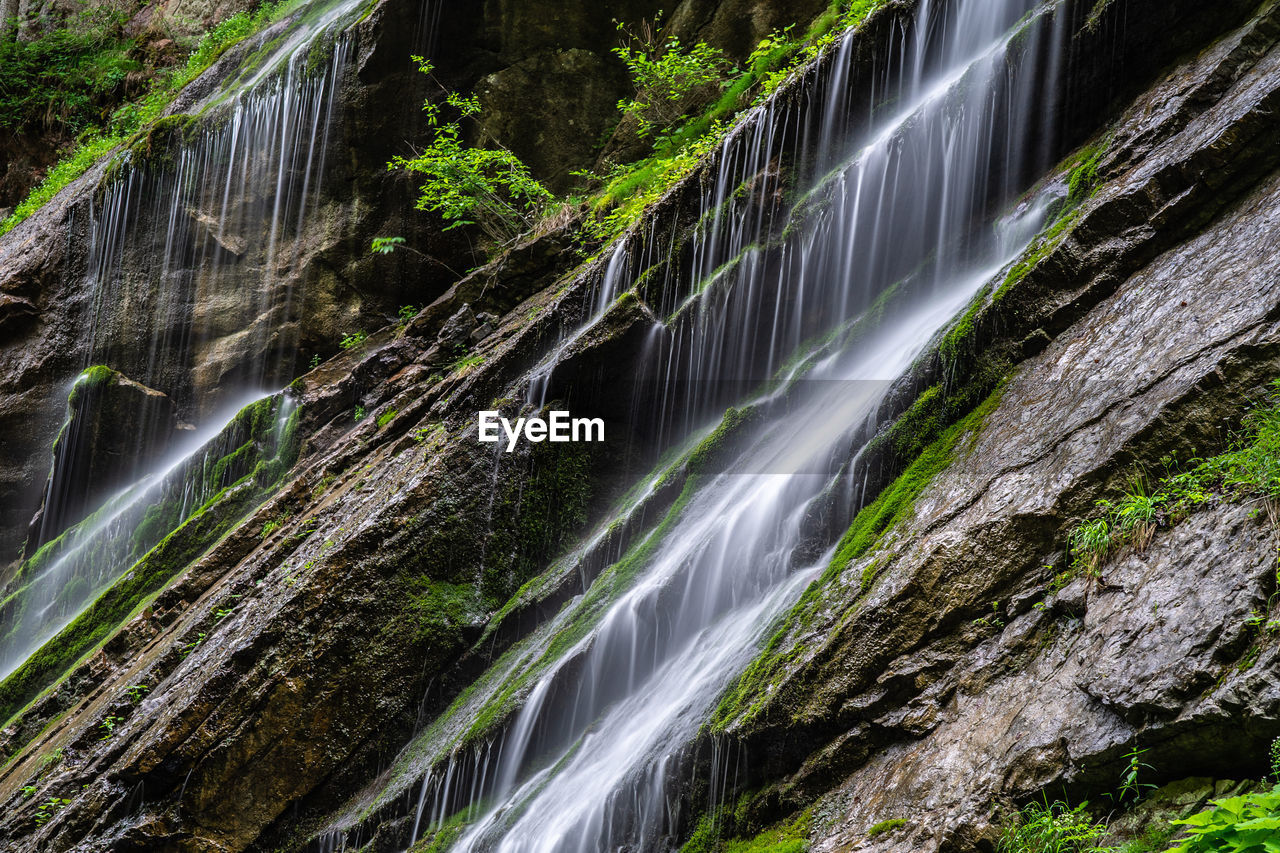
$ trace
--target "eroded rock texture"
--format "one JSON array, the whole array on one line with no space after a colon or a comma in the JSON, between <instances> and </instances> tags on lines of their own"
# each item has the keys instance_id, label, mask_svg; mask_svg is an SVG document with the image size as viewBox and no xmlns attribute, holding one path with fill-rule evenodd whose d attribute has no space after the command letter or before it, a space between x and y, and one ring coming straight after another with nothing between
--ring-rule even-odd
<instances>
[{"instance_id":1,"label":"eroded rock texture","mask_svg":"<svg viewBox=\"0 0 1280 853\"><path fill-rule=\"evenodd\" d=\"M746 752L752 817L759 825L815 805L814 849L990 850L1001 803L1052 788L1090 797L1113 784L1128 750L1141 745L1163 779L1261 773L1265 743L1280 731L1277 643L1249 626L1275 591L1275 531L1250 506L1211 506L1106 565L1099 580L1052 588L1071 526L1146 467L1216 449L1280 366L1280 174L1277 159L1280 12L1269 3L1133 4L1127 29L1112 4L1073 41L1082 73L1061 109L1079 139L1106 130L1100 185L1061 240L975 317L973 345L1017 364L991 412L878 549L828 581L786 622L746 708L728 708L716 736ZM302 405L303 456L289 483L134 615L108 642L0 732L4 844L21 851L303 849L409 738L511 644L544 623L638 532L625 523L532 595L512 597L562 553L657 454L641 434L601 448L545 445L497 455L467 441L478 408L520 409L523 379L579 322L609 264L608 254L581 265L564 229L530 237L466 276L450 271L467 252L436 229L402 217L411 193L379 174L404 137L394 130L418 105L399 103L412 77L409 13L388 2L361 25L343 90L337 176L287 278L307 293L295 318L302 352L333 355L292 386ZM514 135L549 182L593 161L623 79L608 53L615 17L647 17L650 5L471 3L441 24L440 75L486 96L493 136ZM79 289L85 199L103 176L93 172L0 244L0 327L13 332L0 392L4 506L28 507L31 485L42 482L66 380L81 367L90 296ZM630 389L663 322L641 297L617 300L593 333L569 342L551 391ZM739 51L786 16L777 4L688 2L672 13L677 29ZM222 330L209 345L224 355L184 366L178 408L272 347ZM367 257L368 240L391 229L412 235L430 258L396 257L390 273ZM201 305L209 325L263 284L247 266ZM1101 126L1111 102L1138 94L1102 84L1120 56L1148 90L1109 129ZM371 849L403 849L412 810L400 802L372 826ZM706 171L673 192L658 215L686 217ZM894 4L859 49L871 56L910 4ZM335 340L357 324L382 330L338 353ZM649 497L643 511L664 513L680 482ZM388 324L400 302L428 305L406 324ZM37 805L55 795L71 802L37 822ZM1176 796L1188 808L1207 798L1208 782ZM235 257L244 235L209 232ZM906 822L872 839L866 830L887 818ZM916 375L892 402L901 411L911 402ZM943 371L936 355L918 366L923 376ZM600 398L584 404L618 412L622 401ZM31 515L4 522L11 541Z\"/></svg>"}]
</instances>

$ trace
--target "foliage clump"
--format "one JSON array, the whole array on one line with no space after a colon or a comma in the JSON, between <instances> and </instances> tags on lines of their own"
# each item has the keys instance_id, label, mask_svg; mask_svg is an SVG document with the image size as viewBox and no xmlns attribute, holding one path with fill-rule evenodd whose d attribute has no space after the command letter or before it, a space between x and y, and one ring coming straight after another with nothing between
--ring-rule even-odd
<instances>
[{"instance_id":1,"label":"foliage clump","mask_svg":"<svg viewBox=\"0 0 1280 853\"><path fill-rule=\"evenodd\" d=\"M1103 853L1107 848L1098 847L1097 842L1107 833L1106 823L1096 820L1087 813L1087 802L1072 808L1060 801L1049 803L1031 803L1015 815L1004 827L997 848L998 853Z\"/></svg>"},{"instance_id":2,"label":"foliage clump","mask_svg":"<svg viewBox=\"0 0 1280 853\"><path fill-rule=\"evenodd\" d=\"M638 134L643 138L668 129L692 110L717 96L724 88L735 69L721 50L702 42L685 47L675 35L659 38L657 22L644 22L634 31L629 31L620 22L618 28L626 38L612 51L627 67L636 91L635 97L621 100L617 106L624 116L635 118Z\"/></svg>"},{"instance_id":3,"label":"foliage clump","mask_svg":"<svg viewBox=\"0 0 1280 853\"><path fill-rule=\"evenodd\" d=\"M422 177L421 193L416 205L418 209L440 214L448 224L445 230L476 224L494 244L503 245L533 227L554 200L554 196L532 176L527 167L515 154L495 141L496 147L474 146L465 141L462 120L474 118L480 111L478 96L449 92L442 104L429 101L423 106L433 136L427 147L415 157L396 156L387 166L393 170L405 170ZM430 75L434 67L421 57L414 57L422 73ZM445 106L454 112L453 118L445 120Z\"/></svg>"},{"instance_id":4,"label":"foliage clump","mask_svg":"<svg viewBox=\"0 0 1280 853\"><path fill-rule=\"evenodd\" d=\"M1187 818L1173 821L1174 826L1185 827L1186 837L1167 853L1273 853L1280 848L1280 784L1267 792L1258 792L1210 802L1212 808Z\"/></svg>"},{"instance_id":5,"label":"foliage clump","mask_svg":"<svg viewBox=\"0 0 1280 853\"><path fill-rule=\"evenodd\" d=\"M1140 482L1118 501L1102 500L1096 503L1099 515L1080 524L1068 535L1073 569L1092 575L1108 557L1127 547L1143 550L1158 527L1175 523L1203 505L1218 501L1254 501L1274 522L1279 518L1277 504L1280 499L1280 383L1279 379L1273 382L1268 397L1245 416L1241 430L1233 436L1227 452L1205 460L1191 460L1190 470L1168 474L1151 488ZM1166 458L1165 464L1172 468L1173 460Z\"/></svg>"}]
</instances>

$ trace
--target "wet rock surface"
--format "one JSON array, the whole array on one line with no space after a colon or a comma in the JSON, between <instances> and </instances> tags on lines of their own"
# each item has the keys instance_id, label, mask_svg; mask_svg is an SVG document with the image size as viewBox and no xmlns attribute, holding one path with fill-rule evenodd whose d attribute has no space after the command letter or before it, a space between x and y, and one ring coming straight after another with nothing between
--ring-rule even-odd
<instances>
[{"instance_id":1,"label":"wet rock surface","mask_svg":"<svg viewBox=\"0 0 1280 853\"><path fill-rule=\"evenodd\" d=\"M1111 784L1133 744L1145 745L1161 775L1239 774L1242 753L1257 765L1280 717L1276 642L1249 629L1248 617L1274 593L1275 532L1247 506L1212 506L1107 565L1100 580L1050 588L1069 527L1145 465L1214 448L1280 366L1280 262L1270 248L1280 237L1280 178L1274 173L1275 17L1270 11L1165 79L1118 127L1102 187L1070 234L991 314L1019 342L1038 334L993 413L881 549L823 590L816 619L786 628L787 666L764 693L759 713L729 729L746 746L761 815L780 815L818 800L817 849L962 850L989 848L999 804L1061 783L1086 796ZM299 380L307 440L295 478L139 612L102 649L0 735L9 762L0 773L3 843L19 850L128 849L196 850L294 849L319 832L422 723L466 687L467 680L578 590L571 566L555 590L493 625L498 608L587 529L636 466L608 447L577 456L525 449L506 458L472 442L476 408L521 409L524 378L583 316L606 261L577 268L565 233L548 233L511 247L499 260L421 298L428 308L330 359ZM73 342L88 299L63 275L62 233L31 226L0 245L7 322L30 325L0 403L6 426L27 417L75 359ZM548 387L553 398L581 386L628 390L658 320L642 299L619 299L593 332L569 343ZM380 275L351 235L313 246L322 283L306 309L326 335L352 331L349 323L387 314L403 291L347 293L350 283ZM506 53L540 52L562 22L554 14L520 27L513 11ZM371 92L395 80L385 46L362 47ZM35 806L52 795L73 801L39 824ZM15 432L12 460L13 467L41 437ZM758 22L765 6L730 2L727 8ZM866 829L896 817L906 824L872 840ZM392 850L403 827L387 829L376 844ZM869 591L860 582L871 559L879 562ZM375 162L385 151L361 147L352 156Z\"/></svg>"},{"instance_id":2,"label":"wet rock surface","mask_svg":"<svg viewBox=\"0 0 1280 853\"><path fill-rule=\"evenodd\" d=\"M968 850L994 843L1001 802L1021 801L1050 786L1091 799L1115 786L1127 750L1142 746L1159 777L1262 775L1266 744L1280 732L1275 642L1250 627L1250 614L1267 610L1275 585L1276 533L1255 505L1208 509L1103 567L1101 577L1053 590L1049 583L1066 565L1066 534L1102 497L1112 497L1168 458L1186 460L1221 447L1242 414L1280 370L1280 262L1270 247L1280 236L1280 180L1269 157L1250 156L1251 137L1262 147L1276 86L1273 12L1268 12L1163 84L1119 126L1111 156L1123 164L1088 206L1071 238L1022 284L1054 280L1074 297L1060 311L1073 317L1044 351L1022 364L963 455L923 493L909 522L830 586L804 619L785 629L779 660L794 655L755 696L761 705L735 725L769 790L759 801L783 810L819 798L818 850ZM1109 295L1094 305L1099 272L1146 258L1162 236L1191 227L1200 233L1103 288ZM1212 105L1200 101L1188 120L1171 88L1190 95L1213 84L1220 93ZM1227 186L1258 186L1217 218ZM871 826L900 817L906 825L869 840ZM1053 300L1037 290L1036 311L1052 311ZM868 566L876 579L868 592L859 587Z\"/></svg>"}]
</instances>

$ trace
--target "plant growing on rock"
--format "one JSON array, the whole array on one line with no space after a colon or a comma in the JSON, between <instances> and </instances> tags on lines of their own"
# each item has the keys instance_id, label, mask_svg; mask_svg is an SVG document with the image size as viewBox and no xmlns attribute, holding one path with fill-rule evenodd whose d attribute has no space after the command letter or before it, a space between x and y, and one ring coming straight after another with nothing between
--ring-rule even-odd
<instances>
[{"instance_id":1,"label":"plant growing on rock","mask_svg":"<svg viewBox=\"0 0 1280 853\"><path fill-rule=\"evenodd\" d=\"M339 344L340 348L344 350L351 350L361 346L368 338L368 334L362 331L357 332L344 336Z\"/></svg>"},{"instance_id":2,"label":"plant growing on rock","mask_svg":"<svg viewBox=\"0 0 1280 853\"><path fill-rule=\"evenodd\" d=\"M1099 847L1096 843L1107 831L1105 823L1093 819L1087 812L1087 802L1072 808L1060 801L1049 803L1031 803L1020 811L1005 825L997 846L998 853L1109 853L1110 848Z\"/></svg>"},{"instance_id":3,"label":"plant growing on rock","mask_svg":"<svg viewBox=\"0 0 1280 853\"><path fill-rule=\"evenodd\" d=\"M1280 848L1280 784L1268 792L1261 792L1210 802L1212 808L1187 818L1173 821L1174 826L1186 827L1187 837L1167 853L1273 853Z\"/></svg>"},{"instance_id":4,"label":"plant growing on rock","mask_svg":"<svg viewBox=\"0 0 1280 853\"><path fill-rule=\"evenodd\" d=\"M636 91L635 98L619 100L618 107L622 114L636 119L637 132L642 138L667 129L697 106L713 99L723 90L735 70L722 51L701 42L685 47L676 36L660 37L658 21L645 21L630 31L620 22L617 29L624 35L623 42L612 51L627 67Z\"/></svg>"},{"instance_id":5,"label":"plant growing on rock","mask_svg":"<svg viewBox=\"0 0 1280 853\"><path fill-rule=\"evenodd\" d=\"M405 170L424 179L416 208L440 214L448 224L445 230L476 224L494 244L503 245L533 227L554 200L554 196L532 176L525 164L511 151L495 140L489 140L495 147L472 146L465 139L462 123L477 116L481 110L478 97L449 92L442 103L428 101L424 107L432 134L431 143L413 158L397 156L387 165L390 170ZM423 74L431 75L433 66L421 57L413 57ZM453 119L445 120L445 107L453 113Z\"/></svg>"},{"instance_id":6,"label":"plant growing on rock","mask_svg":"<svg viewBox=\"0 0 1280 853\"><path fill-rule=\"evenodd\" d=\"M1277 509L1280 504L1280 380L1273 381L1268 396L1245 416L1241 430L1232 436L1226 453L1203 460L1194 460L1190 470L1165 475L1152 490L1140 483L1118 501L1101 500L1097 504L1098 516L1080 523L1068 536L1073 569L1095 577L1103 561L1128 546L1143 551L1159 527L1175 523L1201 506L1215 501L1256 502L1259 513L1265 513L1274 527L1280 519Z\"/></svg>"}]
</instances>

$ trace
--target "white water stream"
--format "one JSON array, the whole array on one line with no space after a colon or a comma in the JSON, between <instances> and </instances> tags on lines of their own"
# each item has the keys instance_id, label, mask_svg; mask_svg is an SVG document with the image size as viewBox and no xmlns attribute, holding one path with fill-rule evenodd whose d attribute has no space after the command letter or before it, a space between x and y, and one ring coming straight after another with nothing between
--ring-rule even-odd
<instances>
[{"instance_id":1,"label":"white water stream","mask_svg":"<svg viewBox=\"0 0 1280 853\"><path fill-rule=\"evenodd\" d=\"M757 194L769 193L770 160L792 117L766 105L726 143L717 184L706 193L690 287L669 306L670 343L659 353L665 420L687 430L724 405L724 388L771 377L815 335L840 329L884 296L880 323L810 368L784 415L762 423L731 470L703 482L630 586L598 616L589 616L586 595L567 605L558 622L592 618L591 630L542 670L517 666L503 677L536 674L521 708L499 737L480 748L461 750L422 777L413 829L415 840L454 820L470 823L450 850L553 851L657 850L671 847L680 822L680 758L728 685L756 653L761 639L832 555L815 559L805 514L835 491L850 495L842 505L850 513L863 503L857 453L872 431L887 388L991 278L1016 257L1042 225L1045 204L1028 204L993 228L994 211L1009 204L1029 175L1043 169L1044 152L1027 141L1053 138L1053 105L1063 34L1051 4L1025 0L922 0L914 26L898 35L896 91L882 93L895 107L859 137L847 138L848 40L833 73L813 95L826 111L805 132L823 139L806 212L781 249L766 250L765 215L734 200L736 189L755 179ZM550 365L535 370L533 399L542 398ZM613 280L624 259L613 256L608 294L626 288ZM348 843L340 833L327 836L327 849ZM447 726L437 752L460 734Z\"/></svg>"}]
</instances>

